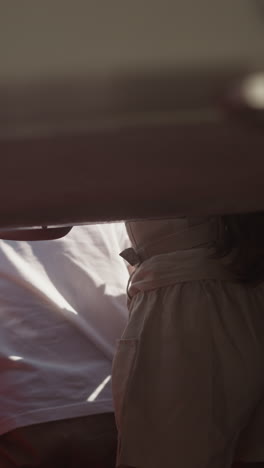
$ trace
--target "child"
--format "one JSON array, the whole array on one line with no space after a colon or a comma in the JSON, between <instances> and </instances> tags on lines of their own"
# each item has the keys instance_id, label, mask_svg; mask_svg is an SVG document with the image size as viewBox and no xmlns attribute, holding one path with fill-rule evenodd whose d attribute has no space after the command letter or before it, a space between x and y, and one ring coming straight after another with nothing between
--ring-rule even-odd
<instances>
[{"instance_id":1,"label":"child","mask_svg":"<svg viewBox=\"0 0 264 468\"><path fill-rule=\"evenodd\" d=\"M130 321L119 343L113 367L113 390L119 436L117 466L141 468L230 468L234 460L257 462L264 461L264 283L264 213L251 215L131 222L127 223L127 229L134 248L123 252L122 256L136 266L128 291L129 297Z\"/></svg>"}]
</instances>

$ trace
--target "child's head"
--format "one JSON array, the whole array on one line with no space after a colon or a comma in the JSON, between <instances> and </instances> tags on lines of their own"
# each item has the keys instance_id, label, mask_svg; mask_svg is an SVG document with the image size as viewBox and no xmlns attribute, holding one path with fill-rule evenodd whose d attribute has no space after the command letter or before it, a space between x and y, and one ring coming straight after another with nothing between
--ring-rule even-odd
<instances>
[{"instance_id":1,"label":"child's head","mask_svg":"<svg viewBox=\"0 0 264 468\"><path fill-rule=\"evenodd\" d=\"M231 264L230 269L236 273L242 282L254 284L264 281L264 212L247 214L220 216L218 224L218 235L215 243L217 256L224 256L234 251L235 253Z\"/></svg>"}]
</instances>

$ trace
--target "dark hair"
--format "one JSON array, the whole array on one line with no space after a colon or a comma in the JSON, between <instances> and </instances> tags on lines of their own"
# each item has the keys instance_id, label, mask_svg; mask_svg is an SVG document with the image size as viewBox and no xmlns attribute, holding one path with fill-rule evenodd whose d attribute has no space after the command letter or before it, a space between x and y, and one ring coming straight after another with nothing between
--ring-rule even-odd
<instances>
[{"instance_id":1,"label":"dark hair","mask_svg":"<svg viewBox=\"0 0 264 468\"><path fill-rule=\"evenodd\" d=\"M216 255L219 257L224 257L229 254L233 253L232 258L228 267L237 277L239 281L253 285L257 284L264 281L264 212L254 213L247 214L219 216L217 223L217 235L215 243Z\"/></svg>"}]
</instances>

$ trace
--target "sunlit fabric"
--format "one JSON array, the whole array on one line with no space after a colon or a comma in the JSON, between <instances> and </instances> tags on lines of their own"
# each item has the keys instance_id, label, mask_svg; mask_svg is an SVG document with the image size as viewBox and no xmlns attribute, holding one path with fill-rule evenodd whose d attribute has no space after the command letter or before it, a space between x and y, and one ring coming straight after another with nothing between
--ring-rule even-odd
<instances>
[{"instance_id":1,"label":"sunlit fabric","mask_svg":"<svg viewBox=\"0 0 264 468\"><path fill-rule=\"evenodd\" d=\"M105 380L111 373L111 364L117 340L120 336L127 320L127 310L125 292L128 279L128 271L124 261L119 255L120 251L129 245L124 226L119 223L75 227L68 236L58 240L35 242L0 241L0 369L1 375L0 410L0 433L4 433L18 427L51 420L68 418L113 411L110 379Z\"/></svg>"}]
</instances>

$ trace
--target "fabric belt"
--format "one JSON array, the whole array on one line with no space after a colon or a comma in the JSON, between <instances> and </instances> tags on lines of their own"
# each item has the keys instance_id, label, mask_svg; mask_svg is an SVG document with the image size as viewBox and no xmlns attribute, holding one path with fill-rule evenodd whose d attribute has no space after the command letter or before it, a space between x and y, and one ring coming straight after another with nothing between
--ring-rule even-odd
<instances>
[{"instance_id":1,"label":"fabric belt","mask_svg":"<svg viewBox=\"0 0 264 468\"><path fill-rule=\"evenodd\" d=\"M207 245L209 248L213 243L216 237L216 225L214 221L209 221L199 225L190 226L182 231L179 231L147 244L138 248L134 247L126 249L120 253L120 256L126 260L130 265L134 266L139 264L148 259L157 255L166 254L172 252L200 247Z\"/></svg>"}]
</instances>

